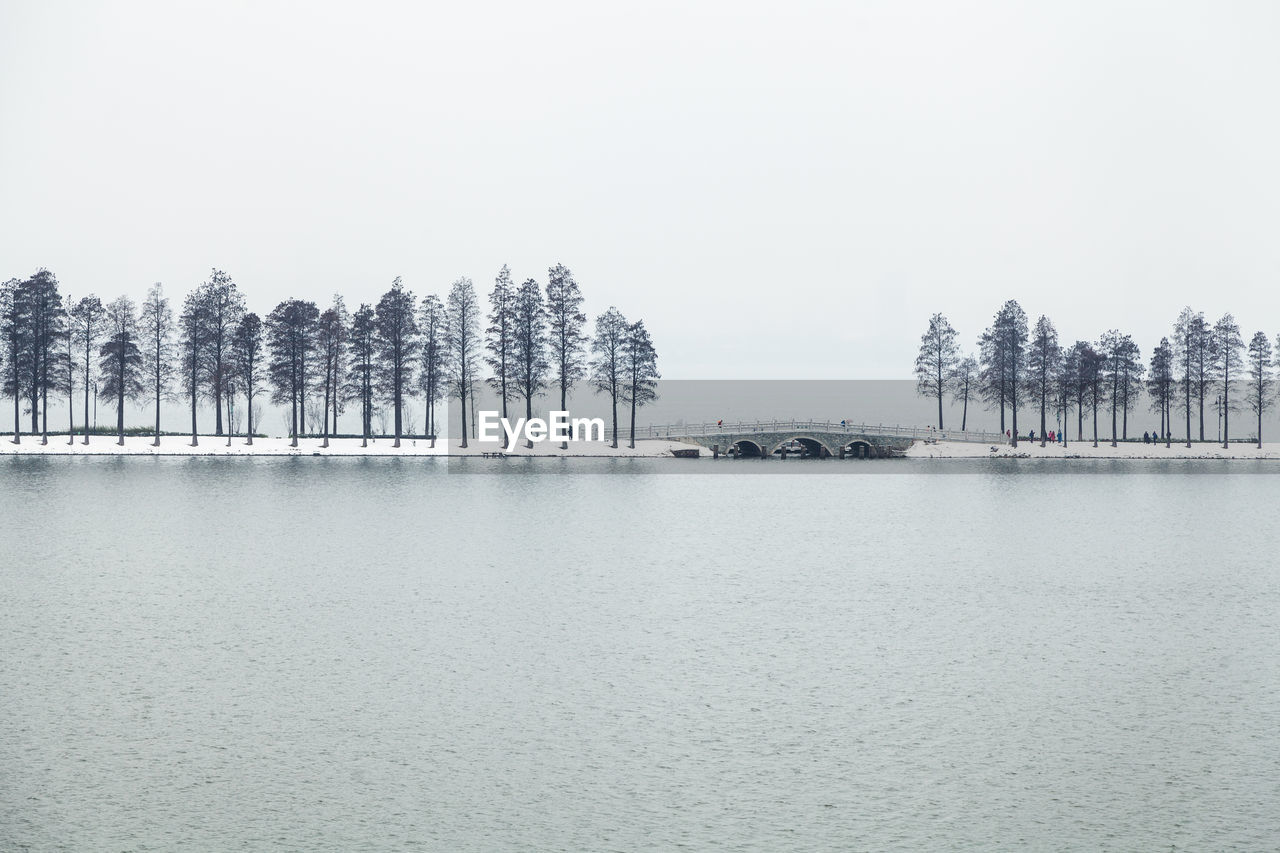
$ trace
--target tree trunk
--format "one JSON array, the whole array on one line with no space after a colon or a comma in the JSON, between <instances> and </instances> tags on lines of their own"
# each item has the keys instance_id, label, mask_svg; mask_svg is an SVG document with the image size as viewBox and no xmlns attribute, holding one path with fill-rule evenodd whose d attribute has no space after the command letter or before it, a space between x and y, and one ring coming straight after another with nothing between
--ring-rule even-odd
<instances>
[{"instance_id":1,"label":"tree trunk","mask_svg":"<svg viewBox=\"0 0 1280 853\"><path fill-rule=\"evenodd\" d=\"M631 397L630 427L629 444L629 449L635 449L635 432L636 410L636 389L633 383Z\"/></svg>"},{"instance_id":2,"label":"tree trunk","mask_svg":"<svg viewBox=\"0 0 1280 853\"><path fill-rule=\"evenodd\" d=\"M117 443L120 447L124 445L124 419L123 414L124 392L124 387L123 368L118 373L117 416Z\"/></svg>"},{"instance_id":3,"label":"tree trunk","mask_svg":"<svg viewBox=\"0 0 1280 853\"><path fill-rule=\"evenodd\" d=\"M1199 439L1202 443L1205 440L1204 435L1204 394L1203 385L1201 385L1199 397ZM1190 447L1190 439L1188 445Z\"/></svg>"},{"instance_id":4,"label":"tree trunk","mask_svg":"<svg viewBox=\"0 0 1280 853\"><path fill-rule=\"evenodd\" d=\"M616 388L611 392L612 418L612 449L618 449L618 430L617 407L617 393Z\"/></svg>"},{"instance_id":5,"label":"tree trunk","mask_svg":"<svg viewBox=\"0 0 1280 853\"><path fill-rule=\"evenodd\" d=\"M324 389L323 441L322 448L329 448L329 432L330 384L331 372L328 365L326 365Z\"/></svg>"},{"instance_id":6,"label":"tree trunk","mask_svg":"<svg viewBox=\"0 0 1280 853\"><path fill-rule=\"evenodd\" d=\"M466 405L467 391L465 379L459 384L460 414L461 440L460 447L464 449L468 447L467 427L467 412Z\"/></svg>"},{"instance_id":7,"label":"tree trunk","mask_svg":"<svg viewBox=\"0 0 1280 853\"><path fill-rule=\"evenodd\" d=\"M965 432L967 427L967 405L968 391L966 387L963 397L962 416L962 432Z\"/></svg>"},{"instance_id":8,"label":"tree trunk","mask_svg":"<svg viewBox=\"0 0 1280 853\"><path fill-rule=\"evenodd\" d=\"M1229 401L1228 397L1229 381L1229 372L1224 370L1224 388L1222 404L1223 426L1223 449L1229 449Z\"/></svg>"},{"instance_id":9,"label":"tree trunk","mask_svg":"<svg viewBox=\"0 0 1280 853\"><path fill-rule=\"evenodd\" d=\"M192 387L191 394L191 429L192 435L191 446L194 447L198 446L197 416L197 404L196 375L193 369L191 380Z\"/></svg>"},{"instance_id":10,"label":"tree trunk","mask_svg":"<svg viewBox=\"0 0 1280 853\"><path fill-rule=\"evenodd\" d=\"M937 396L938 408L938 426L939 430L943 430L943 392L941 383L940 382Z\"/></svg>"},{"instance_id":11,"label":"tree trunk","mask_svg":"<svg viewBox=\"0 0 1280 853\"><path fill-rule=\"evenodd\" d=\"M222 367L220 356L216 364L216 369L214 375L214 393L215 415L215 436L223 436L222 399L221 393L222 389L221 375Z\"/></svg>"},{"instance_id":12,"label":"tree trunk","mask_svg":"<svg viewBox=\"0 0 1280 853\"><path fill-rule=\"evenodd\" d=\"M89 409L90 403L89 386L90 384L89 379L91 370L90 363L89 347L87 345L86 350L85 373L84 404L84 427L83 444L87 445L89 442Z\"/></svg>"},{"instance_id":13,"label":"tree trunk","mask_svg":"<svg viewBox=\"0 0 1280 853\"><path fill-rule=\"evenodd\" d=\"M526 394L526 425L532 418L532 393ZM533 444L532 440L527 440L527 449L533 449Z\"/></svg>"},{"instance_id":14,"label":"tree trunk","mask_svg":"<svg viewBox=\"0 0 1280 853\"><path fill-rule=\"evenodd\" d=\"M560 384L561 394L561 402L560 411L567 411L567 387L566 383L562 381ZM567 441L561 443L560 450L568 450L568 445Z\"/></svg>"},{"instance_id":15,"label":"tree trunk","mask_svg":"<svg viewBox=\"0 0 1280 853\"><path fill-rule=\"evenodd\" d=\"M1040 425L1041 441L1041 448L1046 447L1046 416L1047 394L1047 384L1042 377L1041 390Z\"/></svg>"}]
</instances>

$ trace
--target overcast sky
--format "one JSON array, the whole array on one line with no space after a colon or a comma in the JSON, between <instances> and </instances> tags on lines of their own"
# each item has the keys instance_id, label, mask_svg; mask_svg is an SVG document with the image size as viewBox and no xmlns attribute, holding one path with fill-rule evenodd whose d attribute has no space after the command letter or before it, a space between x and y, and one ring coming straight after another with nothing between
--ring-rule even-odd
<instances>
[{"instance_id":1,"label":"overcast sky","mask_svg":"<svg viewBox=\"0 0 1280 853\"><path fill-rule=\"evenodd\" d=\"M141 295L156 280L178 298L216 266L231 273L260 313L287 296L372 302L398 274L419 295L468 275L485 291L504 262L520 281L562 261L576 272L593 315L612 305L649 322L668 378L906 378L928 313L946 312L969 347L1004 298L1017 297L1032 317L1048 312L1065 339L1094 338L1110 325L1135 333L1146 353L1187 302L1214 316L1231 309L1246 331L1280 332L1280 6L1269 3L584 3L577 4L71 3L6 1L0 13L0 277L23 276L47 265L71 294Z\"/></svg>"}]
</instances>

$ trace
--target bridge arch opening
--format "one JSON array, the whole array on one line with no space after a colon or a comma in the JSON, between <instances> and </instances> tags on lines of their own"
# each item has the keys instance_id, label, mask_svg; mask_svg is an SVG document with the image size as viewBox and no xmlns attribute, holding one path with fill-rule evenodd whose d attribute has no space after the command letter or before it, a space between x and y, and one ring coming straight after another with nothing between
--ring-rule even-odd
<instances>
[{"instance_id":1,"label":"bridge arch opening","mask_svg":"<svg viewBox=\"0 0 1280 853\"><path fill-rule=\"evenodd\" d=\"M846 456L850 456L857 459L865 459L874 458L878 455L875 448L868 442L859 440L855 440L844 447Z\"/></svg>"},{"instance_id":2,"label":"bridge arch opening","mask_svg":"<svg viewBox=\"0 0 1280 853\"><path fill-rule=\"evenodd\" d=\"M781 456L784 449L788 455L796 455L800 458L820 459L829 456L830 452L823 443L817 439L806 436L793 436L779 443L775 451Z\"/></svg>"},{"instance_id":3,"label":"bridge arch opening","mask_svg":"<svg viewBox=\"0 0 1280 853\"><path fill-rule=\"evenodd\" d=\"M764 447L751 440L744 439L736 442L731 446L733 454L735 458L759 458L765 456Z\"/></svg>"}]
</instances>

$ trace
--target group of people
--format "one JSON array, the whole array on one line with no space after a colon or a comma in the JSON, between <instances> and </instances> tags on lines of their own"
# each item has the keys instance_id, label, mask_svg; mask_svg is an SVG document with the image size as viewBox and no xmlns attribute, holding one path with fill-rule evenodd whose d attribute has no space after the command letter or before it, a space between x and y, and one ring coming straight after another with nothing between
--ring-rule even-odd
<instances>
[{"instance_id":1,"label":"group of people","mask_svg":"<svg viewBox=\"0 0 1280 853\"><path fill-rule=\"evenodd\" d=\"M1045 440L1050 443L1055 443L1066 438L1056 430L1047 430L1044 436ZM1036 439L1036 431L1033 429L1029 431L1027 441L1033 441ZM1012 431L1006 428L1006 437L1012 439Z\"/></svg>"},{"instance_id":2,"label":"group of people","mask_svg":"<svg viewBox=\"0 0 1280 853\"><path fill-rule=\"evenodd\" d=\"M1144 431L1143 439L1144 443L1157 443L1163 438L1157 431L1146 432ZM1171 440L1171 432L1167 432L1164 438L1167 440Z\"/></svg>"}]
</instances>

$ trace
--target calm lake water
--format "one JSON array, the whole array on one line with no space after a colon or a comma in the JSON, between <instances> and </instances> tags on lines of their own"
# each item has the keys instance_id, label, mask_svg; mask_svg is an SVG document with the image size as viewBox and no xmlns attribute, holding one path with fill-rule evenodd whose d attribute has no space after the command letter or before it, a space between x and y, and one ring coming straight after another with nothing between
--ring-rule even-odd
<instances>
[{"instance_id":1,"label":"calm lake water","mask_svg":"<svg viewBox=\"0 0 1280 853\"><path fill-rule=\"evenodd\" d=\"M1275 519L1280 479L1246 463L860 463L816 463L797 477L774 473L786 463L738 463L737 476L697 476L661 460L498 463L346 459L16 459L0 462L0 849L139 850L886 850L1011 848L1149 850L1274 849L1280 844L1280 535Z\"/></svg>"}]
</instances>

